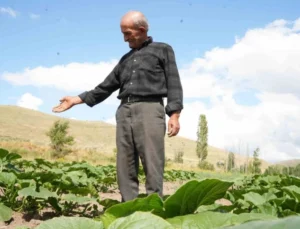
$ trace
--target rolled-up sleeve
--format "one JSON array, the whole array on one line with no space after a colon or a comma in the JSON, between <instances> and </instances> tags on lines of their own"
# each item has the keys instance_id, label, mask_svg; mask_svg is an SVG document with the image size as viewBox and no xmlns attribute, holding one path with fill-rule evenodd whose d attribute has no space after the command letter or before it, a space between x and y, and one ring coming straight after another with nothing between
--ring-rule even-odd
<instances>
[{"instance_id":1,"label":"rolled-up sleeve","mask_svg":"<svg viewBox=\"0 0 300 229\"><path fill-rule=\"evenodd\" d=\"M171 46L167 44L164 50L164 67L166 79L167 91L167 104L165 108L166 114L170 117L172 113L176 111L181 111L183 108L183 93L182 86L177 66L175 58L175 54Z\"/></svg>"},{"instance_id":2,"label":"rolled-up sleeve","mask_svg":"<svg viewBox=\"0 0 300 229\"><path fill-rule=\"evenodd\" d=\"M92 90L88 91L86 91L78 95L82 100L85 103L89 106L92 107L108 98L113 92L117 90L120 86L118 74L118 65L117 65L106 78L106 79Z\"/></svg>"}]
</instances>

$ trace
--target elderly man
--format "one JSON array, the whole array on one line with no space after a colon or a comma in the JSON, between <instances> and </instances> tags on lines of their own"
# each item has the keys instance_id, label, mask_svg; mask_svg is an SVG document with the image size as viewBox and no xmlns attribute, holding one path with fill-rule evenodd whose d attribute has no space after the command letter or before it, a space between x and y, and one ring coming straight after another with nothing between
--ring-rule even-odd
<instances>
[{"instance_id":1,"label":"elderly man","mask_svg":"<svg viewBox=\"0 0 300 229\"><path fill-rule=\"evenodd\" d=\"M180 129L179 120L180 113L183 108L183 96L181 83L175 59L174 51L171 46L165 43L157 42L153 42L152 37L147 35L148 29L148 24L144 15L140 12L134 11L130 11L121 18L121 30L124 36L124 40L129 43L131 50L121 58L119 62L105 80L92 90L83 93L77 96L66 96L60 100L61 104L53 108L53 112L62 112L78 104L84 103L91 107L103 101L107 98L115 91L119 89L118 99L122 100L116 112L117 131L116 133L117 155L117 176L118 184L122 197L122 201L132 200L138 196L139 183L138 178L139 157L140 157L146 176L146 188L147 194L157 193L162 197L163 191L163 176L165 160L164 143L164 136L166 132L166 125L165 114L169 115L168 128L168 137L176 136ZM167 103L165 108L163 102L163 97L167 97Z\"/></svg>"}]
</instances>

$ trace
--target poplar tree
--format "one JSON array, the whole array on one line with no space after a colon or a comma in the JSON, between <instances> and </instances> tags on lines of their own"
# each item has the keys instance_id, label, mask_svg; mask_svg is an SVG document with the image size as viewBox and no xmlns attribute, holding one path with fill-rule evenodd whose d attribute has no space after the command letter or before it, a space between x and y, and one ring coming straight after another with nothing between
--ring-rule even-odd
<instances>
[{"instance_id":1,"label":"poplar tree","mask_svg":"<svg viewBox=\"0 0 300 229\"><path fill-rule=\"evenodd\" d=\"M260 174L261 172L261 162L259 158L258 159L259 155L259 150L261 149L257 148L253 153L253 162L252 167L254 175L255 174Z\"/></svg>"},{"instance_id":2,"label":"poplar tree","mask_svg":"<svg viewBox=\"0 0 300 229\"><path fill-rule=\"evenodd\" d=\"M205 115L200 115L199 118L197 134L197 141L196 152L199 159L200 157L200 161L204 161L207 157L208 153L208 127L206 117Z\"/></svg>"},{"instance_id":3,"label":"poplar tree","mask_svg":"<svg viewBox=\"0 0 300 229\"><path fill-rule=\"evenodd\" d=\"M230 152L228 155L227 166L227 170L230 171L235 167L235 156L233 152Z\"/></svg>"}]
</instances>

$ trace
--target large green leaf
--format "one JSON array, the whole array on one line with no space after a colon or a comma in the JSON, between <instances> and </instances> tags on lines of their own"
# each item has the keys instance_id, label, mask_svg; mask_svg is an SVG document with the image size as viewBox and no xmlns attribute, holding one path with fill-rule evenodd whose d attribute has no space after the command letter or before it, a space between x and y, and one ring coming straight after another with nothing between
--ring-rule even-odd
<instances>
[{"instance_id":1,"label":"large green leaf","mask_svg":"<svg viewBox=\"0 0 300 229\"><path fill-rule=\"evenodd\" d=\"M186 215L184 216L179 216L172 218L166 220L176 228L180 228L189 229L193 228L202 229L211 229L240 224L252 220L264 220L273 219L277 218L268 215L251 213L245 213L238 215L230 213L225 213L227 214L216 212L202 212L202 213Z\"/></svg>"},{"instance_id":2,"label":"large green leaf","mask_svg":"<svg viewBox=\"0 0 300 229\"><path fill-rule=\"evenodd\" d=\"M9 153L6 157L6 161L10 162L14 160L16 160L20 158L22 158L22 156L16 153Z\"/></svg>"},{"instance_id":3,"label":"large green leaf","mask_svg":"<svg viewBox=\"0 0 300 229\"><path fill-rule=\"evenodd\" d=\"M300 221L300 217L290 216L292 217L288 217L281 219L274 220L260 221L250 222L236 226L230 227L225 229L299 229Z\"/></svg>"},{"instance_id":4,"label":"large green leaf","mask_svg":"<svg viewBox=\"0 0 300 229\"><path fill-rule=\"evenodd\" d=\"M294 185L290 186L288 186L281 188L292 198L296 198L294 199L298 202L300 202L300 188Z\"/></svg>"},{"instance_id":5,"label":"large green leaf","mask_svg":"<svg viewBox=\"0 0 300 229\"><path fill-rule=\"evenodd\" d=\"M9 153L10 152L2 148L0 148L0 161L4 159Z\"/></svg>"},{"instance_id":6,"label":"large green leaf","mask_svg":"<svg viewBox=\"0 0 300 229\"><path fill-rule=\"evenodd\" d=\"M270 201L274 200L278 200L277 196L275 194L271 193L265 193L262 195L259 194L254 192L250 192L243 195L244 199L244 200L256 206L264 205Z\"/></svg>"},{"instance_id":7,"label":"large green leaf","mask_svg":"<svg viewBox=\"0 0 300 229\"><path fill-rule=\"evenodd\" d=\"M261 205L263 205L266 201L266 199L264 197L257 193L251 192L247 193L243 195L244 196L244 200L251 203L256 206Z\"/></svg>"},{"instance_id":8,"label":"large green leaf","mask_svg":"<svg viewBox=\"0 0 300 229\"><path fill-rule=\"evenodd\" d=\"M8 207L4 205L1 202L0 205L0 222L2 221L6 221L11 219L13 211Z\"/></svg>"},{"instance_id":9,"label":"large green leaf","mask_svg":"<svg viewBox=\"0 0 300 229\"><path fill-rule=\"evenodd\" d=\"M269 203L266 203L262 205L258 205L256 209L255 209L250 212L257 213L261 213L270 215L277 216L277 212L278 212L277 208Z\"/></svg>"},{"instance_id":10,"label":"large green leaf","mask_svg":"<svg viewBox=\"0 0 300 229\"><path fill-rule=\"evenodd\" d=\"M161 199L158 195L157 193L154 193L145 198L138 198L133 200L118 204L114 205L106 210L104 214L100 218L104 224L105 228L107 228L112 222L118 218L127 216L135 212L136 211L151 211L153 210L158 211L162 211L163 209L163 203Z\"/></svg>"},{"instance_id":11,"label":"large green leaf","mask_svg":"<svg viewBox=\"0 0 300 229\"><path fill-rule=\"evenodd\" d=\"M270 176L260 177L260 181L263 183L268 184L268 185L276 183L279 184L281 182L281 178L277 175L278 176L268 175Z\"/></svg>"},{"instance_id":12,"label":"large green leaf","mask_svg":"<svg viewBox=\"0 0 300 229\"><path fill-rule=\"evenodd\" d=\"M294 186L300 187L300 178L292 176L284 176L286 177L282 178L281 186L287 186L296 185Z\"/></svg>"},{"instance_id":13,"label":"large green leaf","mask_svg":"<svg viewBox=\"0 0 300 229\"><path fill-rule=\"evenodd\" d=\"M141 229L141 228L145 229L149 228L150 229L173 229L174 227L169 223L160 217L157 216L147 212L140 212L138 211L126 217L123 217L116 220L107 228L110 229Z\"/></svg>"},{"instance_id":14,"label":"large green leaf","mask_svg":"<svg viewBox=\"0 0 300 229\"><path fill-rule=\"evenodd\" d=\"M12 185L15 184L15 183L17 179L17 178L13 173L7 172L1 172L0 175L0 185L1 183L4 184L6 186Z\"/></svg>"},{"instance_id":15,"label":"large green leaf","mask_svg":"<svg viewBox=\"0 0 300 229\"><path fill-rule=\"evenodd\" d=\"M296 199L286 198L286 199L282 204L280 207L283 209L281 210L289 210L300 213L300 205L299 201L298 203Z\"/></svg>"},{"instance_id":16,"label":"large green leaf","mask_svg":"<svg viewBox=\"0 0 300 229\"><path fill-rule=\"evenodd\" d=\"M102 229L104 228L102 222L98 222L91 219L86 218L74 217L60 217L58 218L54 218L50 220L46 221L42 223L34 229L37 229L84 229Z\"/></svg>"},{"instance_id":17,"label":"large green leaf","mask_svg":"<svg viewBox=\"0 0 300 229\"><path fill-rule=\"evenodd\" d=\"M199 181L193 180L188 182L184 185L179 188L174 194L167 198L164 204L165 210L164 217L167 218L194 213L200 205L208 205L212 204L217 200L223 197L228 189L234 182L228 182L215 179L205 179L207 180Z\"/></svg>"},{"instance_id":18,"label":"large green leaf","mask_svg":"<svg viewBox=\"0 0 300 229\"><path fill-rule=\"evenodd\" d=\"M57 198L57 194L54 192L52 192L45 188L41 187L38 193L35 189L35 187L28 187L19 191L18 194L25 197L30 196L37 198L48 199L49 197L53 197Z\"/></svg>"}]
</instances>

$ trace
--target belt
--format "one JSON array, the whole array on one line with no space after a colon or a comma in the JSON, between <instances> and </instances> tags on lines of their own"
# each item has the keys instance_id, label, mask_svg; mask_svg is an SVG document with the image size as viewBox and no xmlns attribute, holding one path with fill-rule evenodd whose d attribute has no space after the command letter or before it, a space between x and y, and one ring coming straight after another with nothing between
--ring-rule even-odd
<instances>
[{"instance_id":1,"label":"belt","mask_svg":"<svg viewBox=\"0 0 300 229\"><path fill-rule=\"evenodd\" d=\"M130 95L126 97L121 99L121 104L129 103L144 102L161 102L162 104L163 100L162 97L148 96L138 96Z\"/></svg>"}]
</instances>

